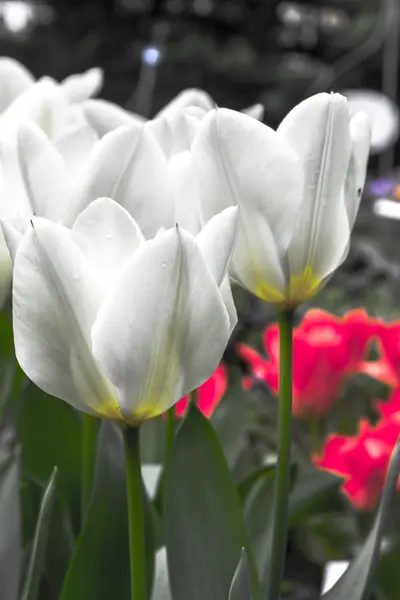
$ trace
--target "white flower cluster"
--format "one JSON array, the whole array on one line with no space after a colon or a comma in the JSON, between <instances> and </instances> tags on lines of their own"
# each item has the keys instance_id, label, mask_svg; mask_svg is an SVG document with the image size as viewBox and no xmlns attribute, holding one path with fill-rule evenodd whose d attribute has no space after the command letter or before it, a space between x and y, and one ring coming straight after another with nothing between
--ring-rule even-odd
<instances>
[{"instance_id":1,"label":"white flower cluster","mask_svg":"<svg viewBox=\"0 0 400 600\"><path fill-rule=\"evenodd\" d=\"M258 121L263 111L258 104L242 113L217 107L204 91L186 90L148 122L110 102L91 98L102 86L102 72L96 68L58 83L47 76L37 81L23 66L8 58L0 58L0 216L4 238L0 239L0 300L3 304L12 283L13 319L16 354L21 367L38 386L83 411L133 425L161 413L208 378L218 365L237 319L230 288L230 277L259 297L279 307L292 307L311 297L345 258L364 183L369 147L369 125L363 113L350 118L346 99L338 94L319 94L297 105L275 131Z\"/></svg>"}]
</instances>

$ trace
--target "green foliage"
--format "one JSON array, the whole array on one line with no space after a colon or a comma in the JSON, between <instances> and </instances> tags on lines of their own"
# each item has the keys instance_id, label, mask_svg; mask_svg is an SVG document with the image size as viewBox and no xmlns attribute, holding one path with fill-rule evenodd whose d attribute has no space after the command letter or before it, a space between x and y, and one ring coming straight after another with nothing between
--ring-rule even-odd
<instances>
[{"instance_id":1,"label":"green foliage","mask_svg":"<svg viewBox=\"0 0 400 600\"><path fill-rule=\"evenodd\" d=\"M368 537L359 553L346 571L335 585L321 597L324 600L362 600L366 600L372 592L373 577L378 563L381 543L385 525L388 519L389 511L395 491L400 471L400 442L398 444L392 458L385 488L383 492L381 502L376 516L374 525Z\"/></svg>"},{"instance_id":2,"label":"green foliage","mask_svg":"<svg viewBox=\"0 0 400 600\"><path fill-rule=\"evenodd\" d=\"M43 496L38 517L27 569L22 593L21 600L36 600L38 596L40 581L44 567L52 513L55 497L57 468L55 468L50 479Z\"/></svg>"},{"instance_id":3,"label":"green foliage","mask_svg":"<svg viewBox=\"0 0 400 600\"><path fill-rule=\"evenodd\" d=\"M241 510L239 499L213 429L207 420L196 408L192 407L177 434L171 457L166 484L164 520L167 552L172 593L174 600L226 600L234 573L239 560L242 546L248 550L249 565L252 572L253 589L257 590L256 578L252 562L250 545Z\"/></svg>"},{"instance_id":4,"label":"green foliage","mask_svg":"<svg viewBox=\"0 0 400 600\"><path fill-rule=\"evenodd\" d=\"M20 461L19 451L6 452L1 450L0 455L0 566L1 600L16 600L22 567L21 522L20 502L19 493Z\"/></svg>"},{"instance_id":5,"label":"green foliage","mask_svg":"<svg viewBox=\"0 0 400 600\"><path fill-rule=\"evenodd\" d=\"M253 600L252 590L251 585L251 579L248 567L247 558L245 550L243 548L241 555L240 561L237 568L233 579L229 593L229 600Z\"/></svg>"}]
</instances>

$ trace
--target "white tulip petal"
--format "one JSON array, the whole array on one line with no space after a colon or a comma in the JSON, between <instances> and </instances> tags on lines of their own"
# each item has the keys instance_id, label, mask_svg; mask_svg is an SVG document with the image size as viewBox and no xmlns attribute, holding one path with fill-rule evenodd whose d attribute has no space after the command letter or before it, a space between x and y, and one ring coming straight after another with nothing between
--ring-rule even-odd
<instances>
[{"instance_id":1,"label":"white tulip petal","mask_svg":"<svg viewBox=\"0 0 400 600\"><path fill-rule=\"evenodd\" d=\"M200 196L198 186L196 183L197 174L194 170L191 152L183 152L169 159L168 165L168 169L173 200L174 210L174 221L182 228L195 235L200 229Z\"/></svg>"},{"instance_id":2,"label":"white tulip petal","mask_svg":"<svg viewBox=\"0 0 400 600\"><path fill-rule=\"evenodd\" d=\"M172 152L173 155L190 150L191 146L200 123L201 122L197 115L193 115L190 107L179 111L171 121L171 127L173 139Z\"/></svg>"},{"instance_id":3,"label":"white tulip petal","mask_svg":"<svg viewBox=\"0 0 400 600\"><path fill-rule=\"evenodd\" d=\"M90 332L98 310L99 298L97 281L93 277L88 264L79 248L73 241L70 231L46 220L36 219L25 235L19 247L14 266L13 295L13 320L16 355L21 367L32 381L45 391L66 401L75 407L86 412L114 418L121 418L114 389L93 357L90 344Z\"/></svg>"},{"instance_id":4,"label":"white tulip petal","mask_svg":"<svg viewBox=\"0 0 400 600\"><path fill-rule=\"evenodd\" d=\"M265 217L245 206L242 211L239 206L239 230L230 270L233 278L245 288L266 302L279 303L284 299L286 282L275 238Z\"/></svg>"},{"instance_id":5,"label":"white tulip petal","mask_svg":"<svg viewBox=\"0 0 400 600\"><path fill-rule=\"evenodd\" d=\"M123 125L131 125L144 123L145 119L138 115L130 113L114 103L99 99L91 99L82 103L82 108L89 124L101 138L106 134Z\"/></svg>"},{"instance_id":6,"label":"white tulip petal","mask_svg":"<svg viewBox=\"0 0 400 600\"><path fill-rule=\"evenodd\" d=\"M56 141L55 146L62 157L70 177L74 177L84 168L84 164L99 138L95 131L87 124L83 125L73 129Z\"/></svg>"},{"instance_id":7,"label":"white tulip petal","mask_svg":"<svg viewBox=\"0 0 400 600\"><path fill-rule=\"evenodd\" d=\"M0 57L0 114L23 92L34 83L34 78L33 76L24 65L13 59L6 57Z\"/></svg>"},{"instance_id":8,"label":"white tulip petal","mask_svg":"<svg viewBox=\"0 0 400 600\"><path fill-rule=\"evenodd\" d=\"M325 270L329 270L344 250L349 238L349 228L346 224L346 212L343 199L343 187L350 160L351 144L349 125L349 113L346 99L338 94L317 94L296 106L283 121L277 131L289 142L301 158L304 170L304 195L289 253L290 271L293 277L300 277L306 269L312 269L312 276L318 279L326 275Z\"/></svg>"},{"instance_id":9,"label":"white tulip petal","mask_svg":"<svg viewBox=\"0 0 400 600\"><path fill-rule=\"evenodd\" d=\"M35 123L26 121L19 127L18 144L18 153L22 175L32 214L45 217L55 221L61 220L69 198L69 184L64 161L52 143Z\"/></svg>"},{"instance_id":10,"label":"white tulip petal","mask_svg":"<svg viewBox=\"0 0 400 600\"><path fill-rule=\"evenodd\" d=\"M161 110L157 113L156 118L161 117L169 119L173 119L182 108L191 107L198 107L207 112L215 107L215 104L210 95L205 91L197 89L187 89L178 94L176 97Z\"/></svg>"},{"instance_id":11,"label":"white tulip petal","mask_svg":"<svg viewBox=\"0 0 400 600\"><path fill-rule=\"evenodd\" d=\"M99 198L90 204L77 218L72 228L75 240L81 248L90 264L97 274L104 291L109 291L125 262L145 240L137 224L126 210L110 198Z\"/></svg>"},{"instance_id":12,"label":"white tulip petal","mask_svg":"<svg viewBox=\"0 0 400 600\"><path fill-rule=\"evenodd\" d=\"M92 68L81 74L74 74L68 77L61 82L60 86L64 94L68 99L69 101L78 103L86 100L100 91L103 84L104 74L101 68L95 67L97 68Z\"/></svg>"},{"instance_id":13,"label":"white tulip petal","mask_svg":"<svg viewBox=\"0 0 400 600\"><path fill-rule=\"evenodd\" d=\"M274 131L256 120L241 113L225 109L217 109L207 114L201 123L192 148L193 160L199 179L204 221L230 205L243 205L243 212L250 211L257 214L258 219L267 220L281 251L287 250L295 220L296 211L301 201L302 171L299 159L288 143Z\"/></svg>"},{"instance_id":14,"label":"white tulip petal","mask_svg":"<svg viewBox=\"0 0 400 600\"><path fill-rule=\"evenodd\" d=\"M370 144L371 136L371 129L369 119L365 113L360 112L353 116L350 123L350 132L352 140L352 152L348 171L345 184L345 201L350 227L352 229L358 210L361 199L366 177Z\"/></svg>"},{"instance_id":15,"label":"white tulip petal","mask_svg":"<svg viewBox=\"0 0 400 600\"><path fill-rule=\"evenodd\" d=\"M77 183L76 199L72 211L73 220L89 203L97 198L107 196L121 204L135 218L146 238L154 236L160 226L173 226L173 205L170 196L167 161L159 145L145 127L138 125L121 127L103 137L96 145L86 164L82 177Z\"/></svg>"},{"instance_id":16,"label":"white tulip petal","mask_svg":"<svg viewBox=\"0 0 400 600\"><path fill-rule=\"evenodd\" d=\"M230 334L232 333L238 321L237 311L235 306L230 282L229 275L227 274L219 287L221 294L223 300L228 313L230 330Z\"/></svg>"},{"instance_id":17,"label":"white tulip petal","mask_svg":"<svg viewBox=\"0 0 400 600\"><path fill-rule=\"evenodd\" d=\"M243 113L247 115L260 121L262 121L264 116L264 110L265 110L263 105L259 103L257 103L247 108L242 110Z\"/></svg>"},{"instance_id":18,"label":"white tulip petal","mask_svg":"<svg viewBox=\"0 0 400 600\"><path fill-rule=\"evenodd\" d=\"M1 227L3 236L0 242L0 248L3 249L4 242L5 243L12 261L14 263L17 252L19 245L23 238L23 234L15 225L12 219L5 221L4 219L1 223ZM26 223L29 223L28 219Z\"/></svg>"},{"instance_id":19,"label":"white tulip petal","mask_svg":"<svg viewBox=\"0 0 400 600\"><path fill-rule=\"evenodd\" d=\"M194 238L189 234L176 228L160 234L140 247L127 264L116 285L102 306L92 332L93 351L110 379L118 389L121 411L126 421L134 423L164 412L184 395L199 386L213 373L221 358L229 337L229 319L219 291L201 255Z\"/></svg>"},{"instance_id":20,"label":"white tulip petal","mask_svg":"<svg viewBox=\"0 0 400 600\"><path fill-rule=\"evenodd\" d=\"M172 130L170 122L166 119L162 118L156 118L151 120L146 123L146 127L148 131L152 134L159 144L163 151L166 157L169 158L171 154L173 141L172 136Z\"/></svg>"},{"instance_id":21,"label":"white tulip petal","mask_svg":"<svg viewBox=\"0 0 400 600\"><path fill-rule=\"evenodd\" d=\"M237 207L229 207L220 213L214 216L203 228L197 236L196 240L206 264L208 265L218 286L220 286L227 272L229 264L235 245L238 229L238 211Z\"/></svg>"}]
</instances>

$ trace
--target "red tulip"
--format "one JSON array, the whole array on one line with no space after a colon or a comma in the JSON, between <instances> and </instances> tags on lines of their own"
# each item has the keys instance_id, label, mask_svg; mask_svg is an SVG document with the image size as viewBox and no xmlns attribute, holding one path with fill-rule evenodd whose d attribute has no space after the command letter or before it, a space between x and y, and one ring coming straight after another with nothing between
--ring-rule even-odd
<instances>
[{"instance_id":1,"label":"red tulip","mask_svg":"<svg viewBox=\"0 0 400 600\"><path fill-rule=\"evenodd\" d=\"M382 418L390 419L393 418L400 419L400 387L397 387L393 392L389 399L385 401L376 401L376 407L379 413Z\"/></svg>"},{"instance_id":2,"label":"red tulip","mask_svg":"<svg viewBox=\"0 0 400 600\"><path fill-rule=\"evenodd\" d=\"M381 360L376 362L381 370L379 378L394 387L400 386L400 321L396 321L389 324L379 323L379 325L376 332L378 337L381 356Z\"/></svg>"},{"instance_id":3,"label":"red tulip","mask_svg":"<svg viewBox=\"0 0 400 600\"><path fill-rule=\"evenodd\" d=\"M293 414L298 417L320 416L330 410L339 395L341 387L346 378L357 372L364 359L367 348L376 328L376 322L369 318L365 310L360 309L349 312L342 319L319 309L312 309L307 313L299 327L294 330L293 345ZM238 354L250 365L251 377L244 377L243 385L248 388L256 380L266 382L274 393L278 393L279 381L279 331L277 325L273 325L264 331L264 346L268 354L268 359L262 357L252 348L244 344L238 344Z\"/></svg>"},{"instance_id":4,"label":"red tulip","mask_svg":"<svg viewBox=\"0 0 400 600\"><path fill-rule=\"evenodd\" d=\"M208 418L210 418L221 400L227 388L227 369L225 365L221 363L211 377L197 389L194 393L196 396L195 402L202 413ZM190 396L185 396L175 404L175 413L177 417L182 417L186 410Z\"/></svg>"},{"instance_id":5,"label":"red tulip","mask_svg":"<svg viewBox=\"0 0 400 600\"><path fill-rule=\"evenodd\" d=\"M351 502L357 509L365 511L373 510L383 489L391 455L400 434L400 419L386 419L381 421L374 427L365 420L360 421L359 430L356 436L344 436L333 434L327 440L321 457L315 457L314 462L318 467L338 475L345 479L342 490Z\"/></svg>"}]
</instances>

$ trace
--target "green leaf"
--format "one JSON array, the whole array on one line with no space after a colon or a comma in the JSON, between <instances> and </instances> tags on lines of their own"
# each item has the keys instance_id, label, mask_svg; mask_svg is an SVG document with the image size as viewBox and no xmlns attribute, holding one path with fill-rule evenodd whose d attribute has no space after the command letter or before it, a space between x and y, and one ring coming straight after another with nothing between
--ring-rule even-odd
<instances>
[{"instance_id":1,"label":"green leaf","mask_svg":"<svg viewBox=\"0 0 400 600\"><path fill-rule=\"evenodd\" d=\"M326 512L331 509L338 508L337 494L335 494L344 480L332 474L318 469L314 467L311 467L305 471L300 471L297 476L289 498L289 519L291 525L298 524L307 517L321 511Z\"/></svg>"},{"instance_id":2,"label":"green leaf","mask_svg":"<svg viewBox=\"0 0 400 600\"><path fill-rule=\"evenodd\" d=\"M165 418L163 416L145 421L141 427L140 435L141 457L143 464L162 464L164 460L165 446Z\"/></svg>"},{"instance_id":3,"label":"green leaf","mask_svg":"<svg viewBox=\"0 0 400 600\"><path fill-rule=\"evenodd\" d=\"M46 394L30 382L22 394L21 400L22 404L19 420L19 437L22 447L22 462L25 474L34 481L45 486L51 475L54 465L59 467L57 487L59 492L69 505L72 517L77 530L80 517L81 461L82 450L81 423L79 416L67 403Z\"/></svg>"},{"instance_id":4,"label":"green leaf","mask_svg":"<svg viewBox=\"0 0 400 600\"><path fill-rule=\"evenodd\" d=\"M121 432L115 425L109 422L103 422L99 434L96 466L91 499L87 516L83 530L78 539L75 551L62 591L60 600L73 600L84 599L109 600L113 598L130 598L130 575L128 525L124 455ZM149 532L150 511L145 493L146 534L149 578L151 578L153 567L152 558L154 554Z\"/></svg>"},{"instance_id":5,"label":"green leaf","mask_svg":"<svg viewBox=\"0 0 400 600\"><path fill-rule=\"evenodd\" d=\"M25 579L21 600L35 600L38 596L40 581L42 575L49 533L52 511L55 497L57 468L55 468L50 479L43 496L40 508L34 537Z\"/></svg>"},{"instance_id":6,"label":"green leaf","mask_svg":"<svg viewBox=\"0 0 400 600\"><path fill-rule=\"evenodd\" d=\"M230 386L221 402L212 417L211 422L215 430L222 449L229 465L232 468L235 464L246 443L246 433L251 423L252 418L247 395L243 390L239 380Z\"/></svg>"},{"instance_id":7,"label":"green leaf","mask_svg":"<svg viewBox=\"0 0 400 600\"><path fill-rule=\"evenodd\" d=\"M253 486L247 497L244 512L247 528L249 533L256 562L259 579L265 584L267 578L271 546L270 542L271 528L271 512L273 500L274 476L274 468L265 472L263 476L259 478Z\"/></svg>"},{"instance_id":8,"label":"green leaf","mask_svg":"<svg viewBox=\"0 0 400 600\"><path fill-rule=\"evenodd\" d=\"M251 585L251 580L249 571L248 566L246 553L244 549L242 549L241 557L232 582L229 594L229 600L253 600Z\"/></svg>"},{"instance_id":9,"label":"green leaf","mask_svg":"<svg viewBox=\"0 0 400 600\"><path fill-rule=\"evenodd\" d=\"M0 422L1 422L5 411L8 407L14 397L14 395L18 390L18 386L21 376L21 370L17 363L14 350L12 323L12 317L6 314L4 309L0 311Z\"/></svg>"},{"instance_id":10,"label":"green leaf","mask_svg":"<svg viewBox=\"0 0 400 600\"><path fill-rule=\"evenodd\" d=\"M398 536L396 540L389 539L385 539L383 544L384 550L378 568L377 573L378 587L382 595L385 600L398 600L400 587L400 540Z\"/></svg>"},{"instance_id":11,"label":"green leaf","mask_svg":"<svg viewBox=\"0 0 400 600\"><path fill-rule=\"evenodd\" d=\"M335 560L339 560L345 557L351 556L353 546L358 534L356 526L356 522L351 513L342 512L322 514L314 515L305 519L300 525L296 527L296 539L299 548L310 562L323 566L329 561Z\"/></svg>"},{"instance_id":12,"label":"green leaf","mask_svg":"<svg viewBox=\"0 0 400 600\"><path fill-rule=\"evenodd\" d=\"M252 577L253 588L257 591L254 597L258 598L257 579L239 499L223 454L212 426L208 421L195 407L191 407L176 435L166 481L164 514L166 543L171 587L174 600L227 600L231 583L243 547L247 549Z\"/></svg>"},{"instance_id":13,"label":"green leaf","mask_svg":"<svg viewBox=\"0 0 400 600\"><path fill-rule=\"evenodd\" d=\"M334 586L320 598L324 600L366 600L371 590L371 584L377 565L379 558L380 546L383 534L384 527L395 492L400 468L400 442L398 442L390 463L389 471L387 477L380 504L375 520L374 525L363 547L356 558L351 562L350 566Z\"/></svg>"},{"instance_id":14,"label":"green leaf","mask_svg":"<svg viewBox=\"0 0 400 600\"><path fill-rule=\"evenodd\" d=\"M18 591L22 560L21 541L21 514L19 490L20 464L19 453L16 451L10 454L1 449L0 456L0 566L1 600L16 600Z\"/></svg>"},{"instance_id":15,"label":"green leaf","mask_svg":"<svg viewBox=\"0 0 400 600\"><path fill-rule=\"evenodd\" d=\"M73 555L76 541L73 527L67 504L57 496L53 507L45 563L45 572L43 578L47 586L51 592L53 598L59 598L62 587L71 559Z\"/></svg>"},{"instance_id":16,"label":"green leaf","mask_svg":"<svg viewBox=\"0 0 400 600\"><path fill-rule=\"evenodd\" d=\"M245 478L238 486L238 492L241 500L244 504L249 494L253 488L257 483L259 481L269 474L274 472L275 464L271 464L263 467Z\"/></svg>"}]
</instances>

